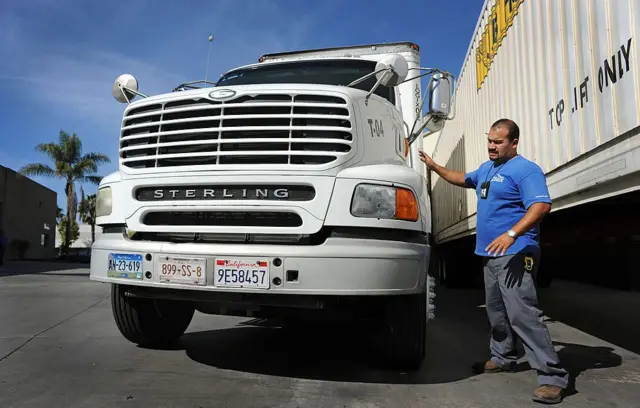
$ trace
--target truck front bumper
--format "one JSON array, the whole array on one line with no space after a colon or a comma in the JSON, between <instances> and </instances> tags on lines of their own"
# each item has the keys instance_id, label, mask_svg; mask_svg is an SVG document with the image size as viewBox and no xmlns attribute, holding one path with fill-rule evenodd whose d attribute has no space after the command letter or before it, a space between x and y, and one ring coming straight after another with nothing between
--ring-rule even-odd
<instances>
[{"instance_id":1,"label":"truck front bumper","mask_svg":"<svg viewBox=\"0 0 640 408\"><path fill-rule=\"evenodd\" d=\"M178 243L130 240L121 233L104 233L98 237L92 247L90 279L94 281L162 289L244 293L304 295L393 295L419 293L425 292L430 252L430 246L425 244L375 239L329 238L321 245L269 245ZM214 284L214 266L218 257L251 258L259 257L269 259L269 288L239 288L219 287ZM199 285L167 283L161 282L155 264L156 260L167 255L188 255L206 258L206 285ZM109 253L142 255L142 273L130 278L108 277Z\"/></svg>"}]
</instances>

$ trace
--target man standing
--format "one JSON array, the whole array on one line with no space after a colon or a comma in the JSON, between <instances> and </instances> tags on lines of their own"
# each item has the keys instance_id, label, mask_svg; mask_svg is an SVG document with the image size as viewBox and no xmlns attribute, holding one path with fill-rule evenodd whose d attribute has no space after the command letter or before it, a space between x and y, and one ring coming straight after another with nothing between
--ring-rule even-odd
<instances>
[{"instance_id":1,"label":"man standing","mask_svg":"<svg viewBox=\"0 0 640 408\"><path fill-rule=\"evenodd\" d=\"M516 335L522 340L529 363L537 372L540 386L533 392L534 401L546 403L560 403L568 385L569 375L561 366L547 328L542 319L543 314L537 305L537 295L533 279L540 261L539 224L552 207L544 173L536 164L518 155L519 127L510 119L500 119L492 125L488 134L488 148L489 160L481 165L478 169L466 174L439 166L426 154L420 150L421 159L428 168L453 185L475 189L478 197L475 253L483 258L486 307L491 328L490 359L474 367L475 371L484 372L514 371L516 364Z\"/></svg>"}]
</instances>

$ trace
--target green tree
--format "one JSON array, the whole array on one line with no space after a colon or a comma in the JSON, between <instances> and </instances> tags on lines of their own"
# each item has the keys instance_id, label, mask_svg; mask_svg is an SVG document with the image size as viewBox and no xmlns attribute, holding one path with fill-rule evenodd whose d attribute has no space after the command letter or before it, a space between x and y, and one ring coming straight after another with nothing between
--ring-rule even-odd
<instances>
[{"instance_id":1,"label":"green tree","mask_svg":"<svg viewBox=\"0 0 640 408\"><path fill-rule=\"evenodd\" d=\"M63 216L58 227L58 231L62 240L69 239L69 246L79 238L79 226L77 221L73 220L71 229L69 230L67 228L67 216ZM70 230L70 234L68 237L66 232Z\"/></svg>"},{"instance_id":2,"label":"green tree","mask_svg":"<svg viewBox=\"0 0 640 408\"><path fill-rule=\"evenodd\" d=\"M83 189L81 187L81 200L79 206L79 214L82 221L83 222L91 226L91 235L92 243L95 242L95 236L96 214L96 194L89 195L85 197Z\"/></svg>"},{"instance_id":3,"label":"green tree","mask_svg":"<svg viewBox=\"0 0 640 408\"><path fill-rule=\"evenodd\" d=\"M76 183L84 183L99 184L101 177L97 175L98 166L103 163L108 163L111 161L105 154L91 152L83 155L81 139L74 133L70 135L61 129L57 142L45 143L36 145L36 151L43 153L52 161L53 167L47 164L37 163L27 165L20 169L20 173L24 175L54 177L65 181L65 192L67 200L67 213L66 218L75 222L77 214L77 206ZM68 255L68 250L71 243L71 232L73 228L67 229L63 241L63 253Z\"/></svg>"}]
</instances>

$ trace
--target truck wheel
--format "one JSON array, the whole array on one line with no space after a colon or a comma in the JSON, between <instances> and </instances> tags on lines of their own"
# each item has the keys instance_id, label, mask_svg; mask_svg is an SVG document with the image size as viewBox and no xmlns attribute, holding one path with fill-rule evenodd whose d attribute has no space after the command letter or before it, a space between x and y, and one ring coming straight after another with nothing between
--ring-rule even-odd
<instances>
[{"instance_id":1,"label":"truck wheel","mask_svg":"<svg viewBox=\"0 0 640 408\"><path fill-rule=\"evenodd\" d=\"M187 302L158 299L134 298L125 296L126 287L118 284L112 284L111 295L112 312L117 326L122 335L131 342L145 347L166 346L178 340L184 333L188 327L194 314L195 307Z\"/></svg>"},{"instance_id":2,"label":"truck wheel","mask_svg":"<svg viewBox=\"0 0 640 408\"><path fill-rule=\"evenodd\" d=\"M427 303L426 294L422 293L418 295L402 296L392 298L387 305L384 328L383 355L387 366L394 369L409 370L419 370L425 357L425 350L427 315Z\"/></svg>"}]
</instances>

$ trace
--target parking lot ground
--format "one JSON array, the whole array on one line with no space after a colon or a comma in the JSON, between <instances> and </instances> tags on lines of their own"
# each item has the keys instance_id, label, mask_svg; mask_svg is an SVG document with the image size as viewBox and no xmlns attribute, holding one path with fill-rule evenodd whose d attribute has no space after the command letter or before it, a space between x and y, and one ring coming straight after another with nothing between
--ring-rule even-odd
<instances>
[{"instance_id":1,"label":"parking lot ground","mask_svg":"<svg viewBox=\"0 0 640 408\"><path fill-rule=\"evenodd\" d=\"M490 407L539 406L530 400L537 381L523 358L518 373L473 375L469 366L487 355L488 333L482 291L437 289L437 319L429 327L429 351L423 369L415 374L376 369L367 338L355 327L321 326L304 333L272 326L272 322L253 319L196 314L188 332L173 350L142 349L122 339L112 319L108 285L89 281L87 265L31 262L13 262L0 267L0 407L290 407ZM640 294L624 293L556 281L539 295L549 317L547 322L558 351L575 378L575 391L559 406L568 407L637 407L640 400L640 357L632 345L640 343L637 328Z\"/></svg>"}]
</instances>

